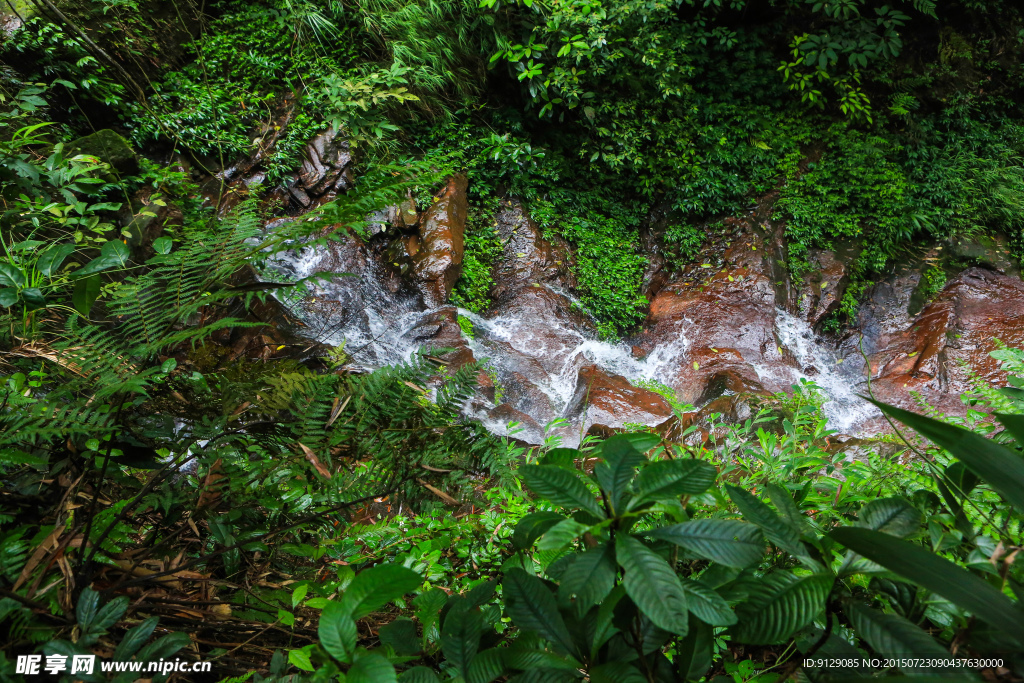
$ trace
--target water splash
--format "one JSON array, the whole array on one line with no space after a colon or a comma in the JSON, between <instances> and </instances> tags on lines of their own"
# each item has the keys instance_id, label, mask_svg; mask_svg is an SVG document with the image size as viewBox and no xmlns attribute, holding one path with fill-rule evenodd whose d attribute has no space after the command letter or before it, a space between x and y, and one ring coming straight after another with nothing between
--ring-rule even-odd
<instances>
[{"instance_id":1,"label":"water splash","mask_svg":"<svg viewBox=\"0 0 1024 683\"><path fill-rule=\"evenodd\" d=\"M851 365L845 365L830 348L819 342L810 326L802 319L782 310L777 310L775 328L780 344L791 353L799 367L776 366L769 370L762 367L754 366L760 377L782 384L796 384L800 379L813 380L828 398L823 407L829 426L843 433L854 433L859 426L880 413L875 407L857 395L864 392L864 380Z\"/></svg>"}]
</instances>

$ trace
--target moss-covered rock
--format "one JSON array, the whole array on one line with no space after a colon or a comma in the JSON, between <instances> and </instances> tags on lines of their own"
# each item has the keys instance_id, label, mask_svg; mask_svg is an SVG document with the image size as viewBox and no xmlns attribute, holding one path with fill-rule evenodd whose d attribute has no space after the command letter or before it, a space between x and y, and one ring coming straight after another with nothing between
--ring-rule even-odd
<instances>
[{"instance_id":1,"label":"moss-covered rock","mask_svg":"<svg viewBox=\"0 0 1024 683\"><path fill-rule=\"evenodd\" d=\"M101 129L93 134L80 138L68 144L65 149L68 156L83 154L94 156L107 163L122 176L136 175L139 170L138 158L131 146L124 138L111 129Z\"/></svg>"}]
</instances>

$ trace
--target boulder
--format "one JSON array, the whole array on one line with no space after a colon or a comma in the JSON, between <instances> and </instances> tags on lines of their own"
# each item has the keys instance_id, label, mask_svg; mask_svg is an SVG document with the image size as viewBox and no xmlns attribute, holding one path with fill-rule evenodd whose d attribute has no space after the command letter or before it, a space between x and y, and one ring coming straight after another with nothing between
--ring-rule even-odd
<instances>
[{"instance_id":1,"label":"boulder","mask_svg":"<svg viewBox=\"0 0 1024 683\"><path fill-rule=\"evenodd\" d=\"M567 244L561 240L550 241L544 238L539 228L532 220L519 200L515 198L503 201L495 217L495 229L503 246L503 255L494 266L492 275L495 283L491 296L498 306L516 297L522 287L543 283L554 284L566 290L572 287L570 264L572 256Z\"/></svg>"},{"instance_id":2,"label":"boulder","mask_svg":"<svg viewBox=\"0 0 1024 683\"><path fill-rule=\"evenodd\" d=\"M440 306L448 299L455 284L461 274L464 251L465 226L468 211L467 190L468 182L465 176L457 175L450 178L445 187L422 217L415 253L410 250L414 278L428 308Z\"/></svg>"},{"instance_id":3,"label":"boulder","mask_svg":"<svg viewBox=\"0 0 1024 683\"><path fill-rule=\"evenodd\" d=\"M918 392L932 405L945 412L963 414L964 407L959 397L972 389L972 375L991 384L1002 385L1006 378L997 361L987 354L997 348L995 338L1009 346L1024 347L1024 283L1020 279L975 266L956 276L903 330L888 337L883 347L869 355L873 389L879 399L908 408L917 408L917 402L911 392Z\"/></svg>"},{"instance_id":4,"label":"boulder","mask_svg":"<svg viewBox=\"0 0 1024 683\"><path fill-rule=\"evenodd\" d=\"M70 157L81 154L93 156L108 164L121 176L129 176L137 174L140 168L137 156L131 146L121 135L110 129L101 129L92 134L79 138L65 146L65 156Z\"/></svg>"},{"instance_id":5,"label":"boulder","mask_svg":"<svg viewBox=\"0 0 1024 683\"><path fill-rule=\"evenodd\" d=\"M583 431L590 431L594 425L618 428L624 425L635 424L656 427L672 417L672 409L662 396L645 388L633 386L626 378L609 372L593 364L587 364L579 369L575 391L563 414L574 422L581 423Z\"/></svg>"}]
</instances>

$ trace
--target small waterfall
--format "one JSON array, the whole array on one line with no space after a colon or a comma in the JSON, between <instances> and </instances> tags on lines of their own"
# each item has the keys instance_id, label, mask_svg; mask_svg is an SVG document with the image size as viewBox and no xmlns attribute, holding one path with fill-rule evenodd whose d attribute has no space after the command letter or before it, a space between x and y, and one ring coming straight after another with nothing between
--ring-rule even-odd
<instances>
[{"instance_id":1,"label":"small waterfall","mask_svg":"<svg viewBox=\"0 0 1024 683\"><path fill-rule=\"evenodd\" d=\"M829 348L818 342L812 329L804 320L781 309L776 314L775 330L781 346L792 354L799 367L774 367L770 370L756 366L759 376L781 384L793 384L802 379L813 380L828 398L823 407L830 427L844 433L854 433L857 427L881 412L856 394L866 392L865 381L851 365L847 365Z\"/></svg>"},{"instance_id":2,"label":"small waterfall","mask_svg":"<svg viewBox=\"0 0 1024 683\"><path fill-rule=\"evenodd\" d=\"M686 319L678 320L676 333L638 360L627 341L609 342L598 339L591 329L577 325L570 317L551 316L539 321L514 308L502 310L490 318L460 308L457 313L473 323L473 335L466 342L476 360L485 361L500 381L528 381L527 396L519 407L541 424L564 415L577 389L579 370L587 363L630 380L655 380L669 385L687 359L692 343L686 333L695 323ZM322 272L359 272L358 277L341 275L308 283L306 295L289 303L307 326L307 334L333 346L343 344L357 365L370 369L407 360L423 345L433 311L425 309L419 296L403 291L398 281L370 254L350 246L347 251L312 249L296 245L296 250L276 256L267 266L276 279L297 280ZM847 369L829 348L817 341L810 327L799 318L781 310L776 313L775 330L781 346L794 358L798 367L782 364L753 367L765 385L776 390L805 379L814 380L829 398L823 407L831 428L848 433L878 412L855 394L862 380L853 368ZM505 431L479 407L471 413L494 431ZM570 294L541 284L556 296L575 304Z\"/></svg>"}]
</instances>

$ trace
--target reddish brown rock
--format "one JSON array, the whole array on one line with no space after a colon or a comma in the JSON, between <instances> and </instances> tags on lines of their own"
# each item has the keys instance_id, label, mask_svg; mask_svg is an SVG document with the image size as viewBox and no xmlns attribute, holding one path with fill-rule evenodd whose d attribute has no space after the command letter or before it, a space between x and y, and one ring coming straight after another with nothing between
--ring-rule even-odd
<instances>
[{"instance_id":1,"label":"reddish brown rock","mask_svg":"<svg viewBox=\"0 0 1024 683\"><path fill-rule=\"evenodd\" d=\"M607 372L592 363L579 368L576 390L565 411L565 415L583 423L582 429L587 432L593 425L616 426L627 424L641 424L654 427L663 423L672 416L672 409L662 396L645 388L632 386L624 377Z\"/></svg>"},{"instance_id":2,"label":"reddish brown rock","mask_svg":"<svg viewBox=\"0 0 1024 683\"><path fill-rule=\"evenodd\" d=\"M638 345L644 354L650 354L656 347L677 349L673 367L664 368L665 382L674 388L682 401L697 404L711 399L727 390L733 392L762 392L766 390L755 368L788 363L778 349L774 333L775 311L775 293L763 257L763 242L757 234L747 233L736 240L721 256L723 265L715 268L699 267L714 262L713 254L703 253L704 263L697 263L681 277L663 287L651 302L649 316L644 330L638 339Z\"/></svg>"},{"instance_id":3,"label":"reddish brown rock","mask_svg":"<svg viewBox=\"0 0 1024 683\"><path fill-rule=\"evenodd\" d=\"M963 413L965 409L958 397L971 389L970 370L987 382L998 385L1005 383L1005 374L999 368L999 363L987 355L996 348L995 338L1012 347L1024 347L1024 281L981 268L971 268L953 279L945 288L903 331L888 338L884 348L869 356L875 394L882 400L907 407L917 407L912 391L920 392L925 400L941 410L952 413Z\"/></svg>"},{"instance_id":4,"label":"reddish brown rock","mask_svg":"<svg viewBox=\"0 0 1024 683\"><path fill-rule=\"evenodd\" d=\"M465 227L468 209L467 196L467 180L465 176L457 175L449 179L446 186L434 203L424 214L420 223L419 240L415 253L411 253L413 273L427 306L431 308L442 305L448 298L461 273L464 251Z\"/></svg>"},{"instance_id":5,"label":"reddish brown rock","mask_svg":"<svg viewBox=\"0 0 1024 683\"><path fill-rule=\"evenodd\" d=\"M462 333L458 320L457 308L448 306L424 315L407 335L412 340L419 343L425 352L438 352L442 349L449 349L442 358L449 363L448 368L453 371L475 360L474 355Z\"/></svg>"}]
</instances>

